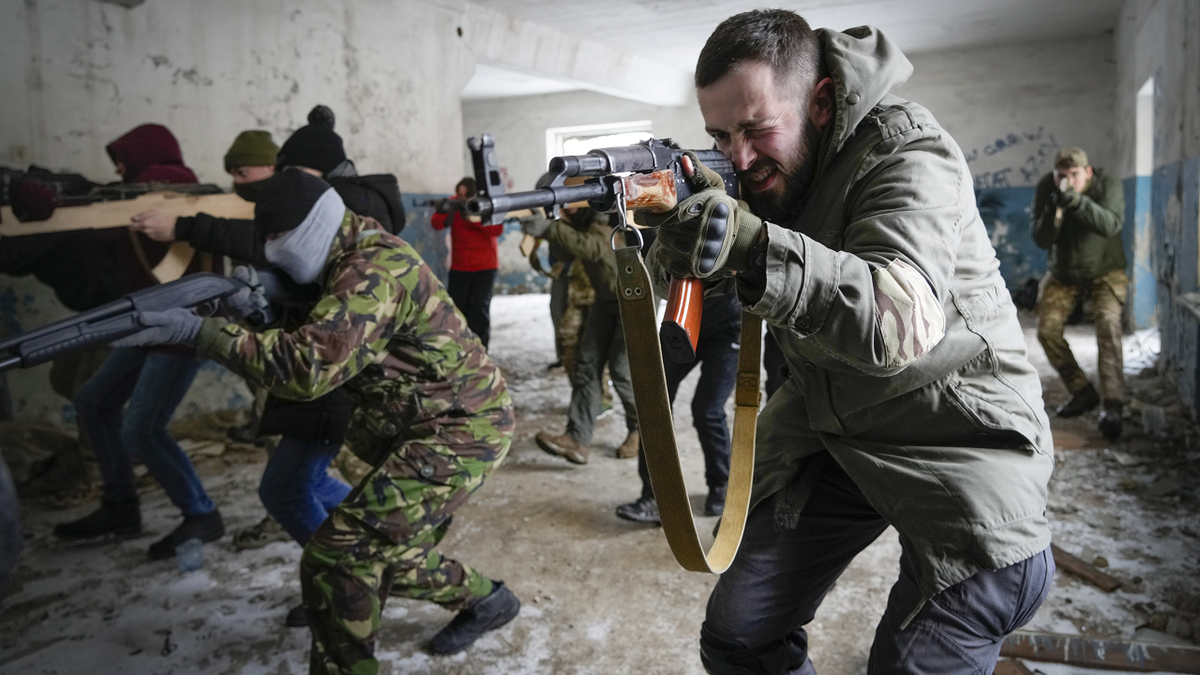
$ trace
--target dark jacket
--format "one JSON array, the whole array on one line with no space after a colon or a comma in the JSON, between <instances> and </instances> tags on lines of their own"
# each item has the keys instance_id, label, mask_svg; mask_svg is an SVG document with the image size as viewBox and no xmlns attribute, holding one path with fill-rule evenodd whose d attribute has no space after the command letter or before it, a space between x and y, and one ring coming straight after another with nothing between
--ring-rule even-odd
<instances>
[{"instance_id":1,"label":"dark jacket","mask_svg":"<svg viewBox=\"0 0 1200 675\"><path fill-rule=\"evenodd\" d=\"M31 275L54 289L56 296L63 305L76 312L84 311L117 299L130 292L152 286L157 283L146 268L160 263L170 244L158 243L141 234L133 235L127 227L98 230L74 231L4 238L0 243L0 272L16 276ZM147 124L136 128L109 144L106 149L113 161L124 165L126 182L152 182L182 184L198 183L195 174L183 164L178 143L169 130L159 125ZM197 259L188 271L197 271L201 261Z\"/></svg>"},{"instance_id":2,"label":"dark jacket","mask_svg":"<svg viewBox=\"0 0 1200 675\"><path fill-rule=\"evenodd\" d=\"M202 213L195 217L178 217L175 227L175 239L189 243L196 249L246 262L258 267L268 266L263 249L263 243L256 234L252 220L218 218ZM389 174L372 175L330 179L330 183L351 212L375 219L394 235L404 228L405 215L396 178Z\"/></svg>"},{"instance_id":3,"label":"dark jacket","mask_svg":"<svg viewBox=\"0 0 1200 675\"><path fill-rule=\"evenodd\" d=\"M1102 169L1094 169L1093 178L1076 206L1064 209L1061 225L1055 228L1056 208L1054 197L1057 192L1052 173L1044 176L1037 184L1033 208L1033 239L1038 246L1050 250L1048 268L1057 280L1067 284L1083 284L1118 269L1125 270L1126 262L1121 233L1124 222L1125 206L1123 188L1120 180Z\"/></svg>"}]
</instances>

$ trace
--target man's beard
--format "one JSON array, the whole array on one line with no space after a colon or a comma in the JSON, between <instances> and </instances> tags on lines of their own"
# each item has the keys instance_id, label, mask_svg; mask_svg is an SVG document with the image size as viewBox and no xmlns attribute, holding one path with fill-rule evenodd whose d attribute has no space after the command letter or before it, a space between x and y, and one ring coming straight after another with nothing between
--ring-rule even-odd
<instances>
[{"instance_id":1,"label":"man's beard","mask_svg":"<svg viewBox=\"0 0 1200 675\"><path fill-rule=\"evenodd\" d=\"M786 174L777 161L764 156L740 174L752 174L767 166L777 169L783 181L783 191L771 190L757 193L745 191L743 198L750 206L754 213L765 220L782 225L788 224L803 208L816 170L818 150L822 137L822 130L805 116L801 136L801 142L793 163L795 168Z\"/></svg>"}]
</instances>

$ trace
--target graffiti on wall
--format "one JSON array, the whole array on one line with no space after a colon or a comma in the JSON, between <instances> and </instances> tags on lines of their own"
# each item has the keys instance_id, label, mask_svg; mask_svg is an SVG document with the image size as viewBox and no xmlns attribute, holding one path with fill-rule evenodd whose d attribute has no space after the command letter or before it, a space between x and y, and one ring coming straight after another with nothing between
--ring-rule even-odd
<instances>
[{"instance_id":1,"label":"graffiti on wall","mask_svg":"<svg viewBox=\"0 0 1200 675\"><path fill-rule=\"evenodd\" d=\"M964 152L968 166L984 158L999 157L1008 164L1004 168L972 173L976 190L1033 186L1043 173L1049 171L1049 165L1059 146L1054 134L1040 126L1036 131L1009 132L987 144Z\"/></svg>"}]
</instances>

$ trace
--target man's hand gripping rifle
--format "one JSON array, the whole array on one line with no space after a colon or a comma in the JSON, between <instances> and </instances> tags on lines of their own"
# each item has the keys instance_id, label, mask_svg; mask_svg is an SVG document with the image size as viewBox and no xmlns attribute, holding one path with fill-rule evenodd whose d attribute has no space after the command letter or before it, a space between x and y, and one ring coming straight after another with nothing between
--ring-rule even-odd
<instances>
[{"instance_id":1,"label":"man's hand gripping rifle","mask_svg":"<svg viewBox=\"0 0 1200 675\"><path fill-rule=\"evenodd\" d=\"M171 282L131 293L120 299L37 329L0 341L0 372L39 365L61 355L108 343L140 332L147 327L140 320L142 312L161 312L172 309L208 306L253 286L245 281L210 273L199 273ZM265 306L258 314L244 317L251 323L259 325L273 321L272 311ZM273 291L266 289L269 298Z\"/></svg>"},{"instance_id":2,"label":"man's hand gripping rifle","mask_svg":"<svg viewBox=\"0 0 1200 675\"><path fill-rule=\"evenodd\" d=\"M598 212L617 212L620 224L613 236L614 249L617 234L632 230L641 242L641 235L626 222L626 209L658 213L666 212L694 192L689 178L692 167L685 165L684 151L668 139L653 139L629 146L595 149L583 155L554 157L549 163L549 170L531 191L506 194L491 134L468 139L479 193L467 203L467 213L480 216L488 224L503 223L506 212L543 207L548 218L557 219L560 209L567 204L585 201ZM702 313L703 287L698 279L672 278L660 337L664 349L674 362L688 363L694 360ZM727 194L736 199L739 193L733 163L717 150L692 150L703 164L721 176ZM583 184L567 185L566 179L584 176Z\"/></svg>"}]
</instances>

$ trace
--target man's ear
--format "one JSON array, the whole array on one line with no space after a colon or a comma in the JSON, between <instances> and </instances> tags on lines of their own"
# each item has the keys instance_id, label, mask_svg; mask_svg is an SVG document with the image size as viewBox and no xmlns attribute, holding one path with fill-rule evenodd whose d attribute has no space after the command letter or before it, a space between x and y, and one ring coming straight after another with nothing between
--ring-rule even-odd
<instances>
[{"instance_id":1,"label":"man's ear","mask_svg":"<svg viewBox=\"0 0 1200 675\"><path fill-rule=\"evenodd\" d=\"M826 77L818 82L814 87L809 96L808 115L811 121L822 129L832 122L836 111L834 99L836 89L832 78Z\"/></svg>"}]
</instances>

